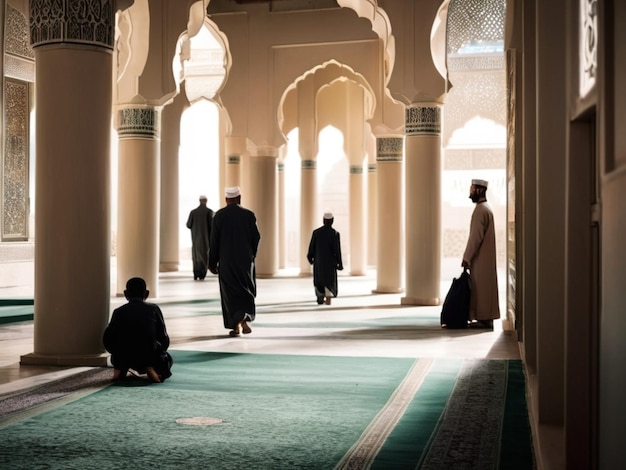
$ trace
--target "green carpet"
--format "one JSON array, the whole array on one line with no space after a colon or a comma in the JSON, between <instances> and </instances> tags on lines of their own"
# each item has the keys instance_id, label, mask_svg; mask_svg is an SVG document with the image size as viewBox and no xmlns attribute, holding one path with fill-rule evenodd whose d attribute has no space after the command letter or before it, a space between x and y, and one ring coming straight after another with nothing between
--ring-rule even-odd
<instances>
[{"instance_id":1,"label":"green carpet","mask_svg":"<svg viewBox=\"0 0 626 470\"><path fill-rule=\"evenodd\" d=\"M135 378L55 407L43 407L43 412L20 419L13 417L0 426L0 460L7 469L111 469L115 468L258 469L411 468L431 462L427 468L533 468L520 361L479 361L243 354L172 351L175 362L172 378L162 384L152 385ZM456 409L455 400L467 400L468 383L474 389L477 414L468 413L472 419L493 415L487 422L498 423L496 431L484 433L493 442L486 446L490 466L436 466L433 462L450 457L444 442L457 442L462 431L446 441L447 428L455 428L446 417L450 409ZM512 453L517 466L508 466L502 450ZM484 386L480 380L498 384ZM488 460L475 460L483 465Z\"/></svg>"},{"instance_id":2,"label":"green carpet","mask_svg":"<svg viewBox=\"0 0 626 470\"><path fill-rule=\"evenodd\" d=\"M28 321L32 321L34 317L34 307L31 299L30 303L26 301L10 300L5 300L4 302L0 302L0 324Z\"/></svg>"}]
</instances>

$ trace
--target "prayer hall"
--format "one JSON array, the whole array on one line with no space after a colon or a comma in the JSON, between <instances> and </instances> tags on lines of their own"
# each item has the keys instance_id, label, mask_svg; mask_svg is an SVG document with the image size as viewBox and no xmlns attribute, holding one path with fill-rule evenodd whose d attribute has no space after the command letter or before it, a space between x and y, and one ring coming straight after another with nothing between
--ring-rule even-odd
<instances>
[{"instance_id":1,"label":"prayer hall","mask_svg":"<svg viewBox=\"0 0 626 470\"><path fill-rule=\"evenodd\" d=\"M611 0L0 0L3 50L0 143L0 461L9 468L110 468L393 469L415 468L626 469L622 428L626 415L626 344L618 333L625 326L626 206L626 145L623 80L626 76L626 2ZM202 193L213 212L225 206L225 188L240 187L242 206L254 212L261 238L254 263L256 314L248 335L232 336L223 326L219 275L194 280L187 216ZM472 181L488 182L486 197L493 212L500 317L488 329L443 329L440 314L451 284L459 278L475 205L469 197ZM114 310L123 304L127 279L145 278L150 301L160 306L171 342L172 377L152 384L138 371L118 383L102 336ZM317 303L307 249L311 235L330 211L340 236L343 266L332 303Z\"/></svg>"}]
</instances>

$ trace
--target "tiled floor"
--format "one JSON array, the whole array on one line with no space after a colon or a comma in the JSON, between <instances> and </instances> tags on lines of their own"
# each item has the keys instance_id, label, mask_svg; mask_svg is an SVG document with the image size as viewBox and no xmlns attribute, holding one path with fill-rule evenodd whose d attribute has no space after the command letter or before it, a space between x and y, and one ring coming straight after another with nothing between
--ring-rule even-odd
<instances>
[{"instance_id":1,"label":"tiled floor","mask_svg":"<svg viewBox=\"0 0 626 470\"><path fill-rule=\"evenodd\" d=\"M519 359L519 352L515 334L503 331L501 322L496 320L494 331L476 330L447 330L439 328L438 320L441 307L418 307L401 305L402 294L373 294L376 284L375 272L359 277L339 276L339 295L330 306L316 304L311 277L299 277L298 271L282 271L275 279L258 279L257 320L252 324L253 334L231 339L223 326L221 315L194 315L194 306L185 305L180 301L215 299L209 306L219 312L219 290L217 278L211 275L204 281L194 281L189 269L177 272L161 274L157 298L150 299L161 305L172 342L171 349L187 349L228 352L403 357L484 357L502 359ZM19 365L20 356L33 352L33 322L0 325L0 394L24 388L85 369L27 366ZM441 296L445 296L452 276L448 276L442 281ZM114 297L111 301L111 309L122 303L125 299ZM207 308L207 303L201 303L197 308Z\"/></svg>"}]
</instances>

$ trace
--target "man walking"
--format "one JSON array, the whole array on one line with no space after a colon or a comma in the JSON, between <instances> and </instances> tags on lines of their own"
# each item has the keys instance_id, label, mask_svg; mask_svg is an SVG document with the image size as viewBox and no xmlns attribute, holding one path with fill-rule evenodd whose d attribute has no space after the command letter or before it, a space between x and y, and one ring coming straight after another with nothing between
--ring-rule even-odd
<instances>
[{"instance_id":1,"label":"man walking","mask_svg":"<svg viewBox=\"0 0 626 470\"><path fill-rule=\"evenodd\" d=\"M331 295L336 298L338 290L337 284L337 270L343 270L340 241L340 234L332 226L334 218L332 213L326 212L323 216L323 225L313 231L307 255L307 259L313 266L313 271L315 292L318 304L326 303L327 305L331 305Z\"/></svg>"},{"instance_id":2,"label":"man walking","mask_svg":"<svg viewBox=\"0 0 626 470\"><path fill-rule=\"evenodd\" d=\"M486 194L489 181L473 178L469 197L476 205L473 212L470 225L470 232L462 262L462 266L470 269L471 289L469 318L471 327L493 329L493 320L500 318L499 301L497 278L495 233L493 213L487 201Z\"/></svg>"},{"instance_id":3,"label":"man walking","mask_svg":"<svg viewBox=\"0 0 626 470\"><path fill-rule=\"evenodd\" d=\"M240 187L236 186L227 188L225 194L226 206L215 213L211 232L209 258L209 268L212 273L218 274L219 278L222 311L225 328L230 329L229 336L240 336L241 333L248 334L252 331L248 323L254 321L255 315L256 279L255 260L260 239L260 235L254 213L240 205L241 199Z\"/></svg>"},{"instance_id":4,"label":"man walking","mask_svg":"<svg viewBox=\"0 0 626 470\"><path fill-rule=\"evenodd\" d=\"M190 212L186 225L191 230L192 246L192 256L194 280L202 280L206 277L208 266L208 261L209 245L212 222L214 213L211 209L207 207L207 197L202 194L199 198L199 206Z\"/></svg>"}]
</instances>

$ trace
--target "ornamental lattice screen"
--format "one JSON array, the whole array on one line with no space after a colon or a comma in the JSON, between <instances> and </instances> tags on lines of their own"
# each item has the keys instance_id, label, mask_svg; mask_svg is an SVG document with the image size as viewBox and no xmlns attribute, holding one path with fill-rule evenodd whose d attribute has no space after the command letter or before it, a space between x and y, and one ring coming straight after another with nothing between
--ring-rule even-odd
<instances>
[{"instance_id":1,"label":"ornamental lattice screen","mask_svg":"<svg viewBox=\"0 0 626 470\"><path fill-rule=\"evenodd\" d=\"M5 38L3 58L3 103L4 117L3 122L2 183L2 217L1 221L2 241L24 241L29 239L29 218L30 212L29 197L30 129L29 122L31 94L31 84L34 80L34 54L29 44L28 26L25 16L7 4L5 12Z\"/></svg>"}]
</instances>

